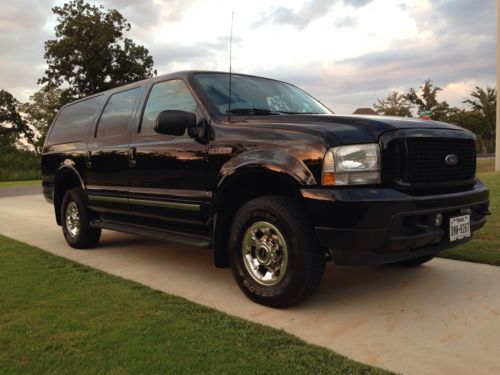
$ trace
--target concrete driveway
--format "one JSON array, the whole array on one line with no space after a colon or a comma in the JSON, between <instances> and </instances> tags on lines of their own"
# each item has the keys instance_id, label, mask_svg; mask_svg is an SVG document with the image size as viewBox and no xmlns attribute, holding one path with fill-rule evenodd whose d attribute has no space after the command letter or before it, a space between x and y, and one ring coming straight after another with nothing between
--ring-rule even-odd
<instances>
[{"instance_id":1,"label":"concrete driveway","mask_svg":"<svg viewBox=\"0 0 500 375\"><path fill-rule=\"evenodd\" d=\"M103 232L100 248L89 250L73 250L67 246L53 216L53 209L39 195L0 198L0 233L84 264L217 309L242 318L284 330L311 343L324 346L355 360L406 374L485 374L500 373L500 268L484 265L440 259L435 260L420 268L373 267L351 268L328 265L323 283L316 294L302 305L286 310L275 310L254 304L245 298L232 279L230 270L213 268L211 251L171 243L154 241L119 233Z\"/></svg>"}]
</instances>

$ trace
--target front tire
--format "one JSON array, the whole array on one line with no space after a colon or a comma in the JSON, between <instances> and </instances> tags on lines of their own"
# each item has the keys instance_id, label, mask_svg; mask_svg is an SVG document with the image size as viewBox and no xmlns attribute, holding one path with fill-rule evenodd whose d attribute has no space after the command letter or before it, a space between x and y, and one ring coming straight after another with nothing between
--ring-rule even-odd
<instances>
[{"instance_id":1,"label":"front tire","mask_svg":"<svg viewBox=\"0 0 500 375\"><path fill-rule=\"evenodd\" d=\"M81 188L74 188L67 191L63 198L61 209L61 223L64 236L68 244L73 248L82 249L90 248L96 246L99 241L101 233L101 229L91 227L90 224L91 213L87 206L85 194Z\"/></svg>"},{"instance_id":2,"label":"front tire","mask_svg":"<svg viewBox=\"0 0 500 375\"><path fill-rule=\"evenodd\" d=\"M231 229L229 243L230 261L233 274L241 290L252 300L260 304L280 308L289 307L306 299L316 290L320 283L324 272L325 262L325 254L317 245L312 228L306 218L305 213L298 204L285 197L277 196L265 196L248 201L236 214Z\"/></svg>"}]
</instances>

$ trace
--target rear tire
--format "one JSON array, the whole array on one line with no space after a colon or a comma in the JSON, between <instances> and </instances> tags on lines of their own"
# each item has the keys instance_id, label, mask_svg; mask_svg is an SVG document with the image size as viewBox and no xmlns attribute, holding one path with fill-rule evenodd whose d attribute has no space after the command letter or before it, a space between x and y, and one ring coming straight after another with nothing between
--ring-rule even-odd
<instances>
[{"instance_id":1,"label":"rear tire","mask_svg":"<svg viewBox=\"0 0 500 375\"><path fill-rule=\"evenodd\" d=\"M278 308L289 307L306 299L317 289L323 276L325 264L325 254L317 244L312 228L306 218L305 213L298 204L285 197L277 196L265 196L248 201L235 215L230 233L229 246L230 263L234 277L240 288L250 299L260 304Z\"/></svg>"},{"instance_id":2,"label":"rear tire","mask_svg":"<svg viewBox=\"0 0 500 375\"><path fill-rule=\"evenodd\" d=\"M86 196L83 190L79 188L74 188L67 191L63 198L61 209L61 223L64 236L68 244L73 248L82 249L90 248L96 246L99 241L102 229L90 227L90 222L91 214L87 204Z\"/></svg>"},{"instance_id":3,"label":"rear tire","mask_svg":"<svg viewBox=\"0 0 500 375\"><path fill-rule=\"evenodd\" d=\"M406 260L393 263L390 264L392 265L408 267L416 267L428 262L434 258L437 255L434 254L421 257Z\"/></svg>"}]
</instances>

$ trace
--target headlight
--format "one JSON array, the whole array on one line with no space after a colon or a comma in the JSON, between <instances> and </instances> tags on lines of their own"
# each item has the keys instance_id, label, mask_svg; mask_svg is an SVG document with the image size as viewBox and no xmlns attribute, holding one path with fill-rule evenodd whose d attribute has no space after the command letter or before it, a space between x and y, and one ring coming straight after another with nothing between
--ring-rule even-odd
<instances>
[{"instance_id":1,"label":"headlight","mask_svg":"<svg viewBox=\"0 0 500 375\"><path fill-rule=\"evenodd\" d=\"M352 145L340 146L329 149L326 154L323 161L322 184L326 186L341 185L375 184L380 183L380 149L378 144L363 144L361 145Z\"/></svg>"}]
</instances>

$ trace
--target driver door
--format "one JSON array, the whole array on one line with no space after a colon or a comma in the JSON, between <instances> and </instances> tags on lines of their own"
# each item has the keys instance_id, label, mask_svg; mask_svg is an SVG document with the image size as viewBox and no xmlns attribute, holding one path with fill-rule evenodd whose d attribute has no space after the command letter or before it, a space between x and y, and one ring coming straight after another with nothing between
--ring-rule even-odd
<instances>
[{"instance_id":1,"label":"driver door","mask_svg":"<svg viewBox=\"0 0 500 375\"><path fill-rule=\"evenodd\" d=\"M206 177L207 169L206 146L198 142L187 134L187 130L181 137L155 133L154 128L158 114L165 110L181 110L197 114L197 122L202 121L201 111L197 111L197 104L186 83L178 78L166 81L154 82L149 91L144 107L138 130L132 137L130 147L133 159L130 170L129 201L135 214L158 224L164 223L177 227L193 227L206 228L206 220L204 207L209 201L209 181Z\"/></svg>"}]
</instances>

